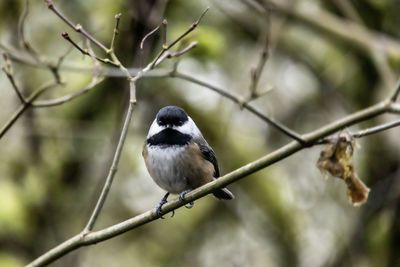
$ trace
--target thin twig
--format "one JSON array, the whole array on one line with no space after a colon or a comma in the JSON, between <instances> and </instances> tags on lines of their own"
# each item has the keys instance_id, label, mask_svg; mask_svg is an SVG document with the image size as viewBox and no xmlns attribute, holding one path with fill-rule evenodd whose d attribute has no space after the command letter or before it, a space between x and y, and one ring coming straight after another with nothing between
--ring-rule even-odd
<instances>
[{"instance_id":1,"label":"thin twig","mask_svg":"<svg viewBox=\"0 0 400 267\"><path fill-rule=\"evenodd\" d=\"M260 158L237 169L219 178L188 193L183 202L179 199L171 201L164 205L162 209L163 215L185 205L187 203L191 202L209 194L218 189L226 186L248 176L277 162L309 146L308 145L293 141L286 145ZM60 244L39 257L26 266L28 267L44 266L56 260L66 254L83 246L86 246L107 240L160 218L155 208L125 221L108 227L98 231L86 233L87 232L80 233ZM393 103L387 101L383 101L368 108L354 113L307 134L307 143L311 144L343 128L379 115L388 111Z\"/></svg>"},{"instance_id":2,"label":"thin twig","mask_svg":"<svg viewBox=\"0 0 400 267\"><path fill-rule=\"evenodd\" d=\"M86 226L83 231L83 233L87 233L92 230L102 208L112 184L117 168L124 143L126 138L133 112L134 107L136 103L135 88L135 81L141 77L139 76L133 78L127 68L122 64L116 55L114 49L115 38L118 33L119 22L121 14L117 14L115 17L116 21L111 43L110 49L108 49L83 29L81 25L77 24L76 26L60 11L56 8L51 0L45 0L49 8L71 27L80 32L89 40L99 46L108 54L111 59L101 59L94 55L93 51L83 49L72 40L66 32L61 35L66 39L76 48L84 54L96 59L104 63L108 63L117 67L124 73L126 78L129 80L130 92L130 98L129 105L120 137L109 172L102 190L95 207L90 217ZM65 98L58 99L49 103L37 103L43 106L48 106L51 104L56 104L63 103L86 92L96 84L94 80L88 87L83 89L72 95Z\"/></svg>"},{"instance_id":3,"label":"thin twig","mask_svg":"<svg viewBox=\"0 0 400 267\"><path fill-rule=\"evenodd\" d=\"M167 47L167 23L168 25L167 19L164 19L162 22L163 29L162 34L162 47L164 47L162 48Z\"/></svg>"},{"instance_id":4,"label":"thin twig","mask_svg":"<svg viewBox=\"0 0 400 267\"><path fill-rule=\"evenodd\" d=\"M59 74L59 71L62 65L62 64L67 56L72 50L72 48L69 48L64 54L59 57L55 66L54 67L54 73L55 71L54 75L58 76L58 81L59 79L61 84L62 83L61 78Z\"/></svg>"},{"instance_id":5,"label":"thin twig","mask_svg":"<svg viewBox=\"0 0 400 267\"><path fill-rule=\"evenodd\" d=\"M119 31L119 25L120 19L122 15L123 14L119 13L115 15L115 26L113 31L112 40L111 38L111 43L109 51L114 51L114 47L116 36L118 35Z\"/></svg>"},{"instance_id":6,"label":"thin twig","mask_svg":"<svg viewBox=\"0 0 400 267\"><path fill-rule=\"evenodd\" d=\"M170 76L185 80L199 85L208 88L229 99L238 104L252 113L275 128L283 133L289 137L303 144L307 141L300 135L279 122L271 118L264 115L264 114L248 103L244 101L239 97L228 91L217 87L188 75L175 71L176 72L171 72Z\"/></svg>"},{"instance_id":7,"label":"thin twig","mask_svg":"<svg viewBox=\"0 0 400 267\"><path fill-rule=\"evenodd\" d=\"M0 133L0 140L4 135L18 119L31 105L31 103L47 90L58 85L57 83L50 83L52 84L45 85L41 87L32 93L26 100L18 109L9 119L3 127L1 128Z\"/></svg>"},{"instance_id":8,"label":"thin twig","mask_svg":"<svg viewBox=\"0 0 400 267\"><path fill-rule=\"evenodd\" d=\"M350 133L348 134L354 138L361 138L370 135L378 133L395 127L400 126L400 120L395 121L383 124L373 127L362 130L355 132ZM314 144L316 145L329 144L333 142L336 138L336 137L329 136L319 140ZM390 110L386 111L390 113Z\"/></svg>"},{"instance_id":9,"label":"thin twig","mask_svg":"<svg viewBox=\"0 0 400 267\"><path fill-rule=\"evenodd\" d=\"M25 37L25 25L26 19L29 13L29 0L25 0L25 4L24 9L19 19L18 26L18 36L20 44L36 62L38 64L42 64L47 65L40 59L39 55L35 49L33 47L27 40Z\"/></svg>"},{"instance_id":10,"label":"thin twig","mask_svg":"<svg viewBox=\"0 0 400 267\"><path fill-rule=\"evenodd\" d=\"M193 23L191 25L188 29L171 43L168 45L167 50L168 50L174 46L177 43L191 32L198 26L205 15L208 12L209 8L208 6L202 13L198 19Z\"/></svg>"},{"instance_id":11,"label":"thin twig","mask_svg":"<svg viewBox=\"0 0 400 267\"><path fill-rule=\"evenodd\" d=\"M18 87L13 76L12 71L11 63L6 53L2 53L4 61L5 61L5 65L6 66L2 67L3 72L5 73L11 84L14 90L21 102L21 103L25 103L26 101L22 93Z\"/></svg>"},{"instance_id":12,"label":"thin twig","mask_svg":"<svg viewBox=\"0 0 400 267\"><path fill-rule=\"evenodd\" d=\"M391 98L392 103L393 102L397 101L397 99L400 93L400 82L399 80L397 87L394 92Z\"/></svg>"},{"instance_id":13,"label":"thin twig","mask_svg":"<svg viewBox=\"0 0 400 267\"><path fill-rule=\"evenodd\" d=\"M107 47L91 35L79 24L75 24L68 18L55 6L53 1L51 0L45 0L45 2L50 10L51 10L68 25L77 32L79 32L93 43L106 52L108 51Z\"/></svg>"},{"instance_id":14,"label":"thin twig","mask_svg":"<svg viewBox=\"0 0 400 267\"><path fill-rule=\"evenodd\" d=\"M83 232L87 233L92 230L95 223L105 201L108 193L110 189L115 175L117 171L117 165L118 167L120 157L123 147L128 131L133 112L135 103L129 102L129 106L128 109L120 136L114 156L106 181L99 198L94 210Z\"/></svg>"},{"instance_id":15,"label":"thin twig","mask_svg":"<svg viewBox=\"0 0 400 267\"><path fill-rule=\"evenodd\" d=\"M197 46L198 42L196 41L192 41L194 42L191 42L188 46L181 50L177 51L173 53L168 54L168 56L166 57L170 58L175 57L179 57L188 52Z\"/></svg>"},{"instance_id":16,"label":"thin twig","mask_svg":"<svg viewBox=\"0 0 400 267\"><path fill-rule=\"evenodd\" d=\"M7 49L8 58L13 62L23 64L30 67L42 69L46 69L48 67L43 65L38 65L30 60L19 55L15 54L10 54ZM99 74L105 77L126 77L126 73L117 68L113 67L103 67L99 70ZM89 73L93 71L93 67L84 67L69 63L65 62L67 63L62 64L59 68L64 71L82 73L82 72ZM158 69L156 70L154 69L142 75L144 76L155 76L157 77L164 76L170 71L167 69ZM128 70L131 76L136 76L142 69L136 68L129 68ZM0 45L0 49L2 49L1 44Z\"/></svg>"},{"instance_id":17,"label":"thin twig","mask_svg":"<svg viewBox=\"0 0 400 267\"><path fill-rule=\"evenodd\" d=\"M160 27L160 25L157 25L159 26L155 26L157 27L155 28L144 36L140 43L140 49L143 49L144 45L144 43L147 39L149 37L157 31Z\"/></svg>"},{"instance_id":18,"label":"thin twig","mask_svg":"<svg viewBox=\"0 0 400 267\"><path fill-rule=\"evenodd\" d=\"M270 13L268 9L265 14L266 18L266 33L264 39L265 37L263 48L259 58L259 63L258 61L257 67L251 70L251 81L249 89L250 89L250 93L249 100L253 100L259 96L257 92L257 86L263 70L266 62L268 59L269 52L270 34Z\"/></svg>"},{"instance_id":19,"label":"thin twig","mask_svg":"<svg viewBox=\"0 0 400 267\"><path fill-rule=\"evenodd\" d=\"M173 53L171 53L168 51L167 51L159 58L154 66L155 67L162 63L165 59L178 58L184 54L188 52L197 46L197 42L195 41L193 42L191 42L188 46L181 50L179 50ZM174 63L173 70L173 71L176 70L177 66Z\"/></svg>"},{"instance_id":20,"label":"thin twig","mask_svg":"<svg viewBox=\"0 0 400 267\"><path fill-rule=\"evenodd\" d=\"M25 4L24 9L19 19L18 26L18 37L20 45L33 59L34 60L36 65L41 66L45 66L53 75L55 80L58 84L62 84L60 74L59 74L57 66L55 66L45 60L43 60L38 52L34 48L30 43L25 36L25 25L27 17L29 13L29 0L25 0Z\"/></svg>"},{"instance_id":21,"label":"thin twig","mask_svg":"<svg viewBox=\"0 0 400 267\"><path fill-rule=\"evenodd\" d=\"M33 93L29 97L25 99L21 93L22 100L22 104L19 108L10 118L0 131L0 139L9 129L23 113L26 110L31 107L35 108L42 107L47 107L59 105L63 104L67 102L71 101L81 95L86 93L96 85L104 79L99 77L98 71L96 67L94 70L94 74L91 81L87 86L80 90L76 92L66 96L50 100L35 101L43 92L50 88L60 84L60 82L56 82L55 84L51 84L43 86L37 90ZM13 86L17 93L20 92L15 82L10 69L6 73L10 80ZM56 67L54 68L59 68L66 54L60 57Z\"/></svg>"},{"instance_id":22,"label":"thin twig","mask_svg":"<svg viewBox=\"0 0 400 267\"><path fill-rule=\"evenodd\" d=\"M158 61L158 60L162 55L176 44L191 32L196 28L201 21L202 19L209 9L208 7L207 7L200 16L195 22L191 24L189 28L168 45L164 46L163 47L161 51L159 53L151 63L150 65L150 69L153 69Z\"/></svg>"},{"instance_id":23,"label":"thin twig","mask_svg":"<svg viewBox=\"0 0 400 267\"><path fill-rule=\"evenodd\" d=\"M104 78L102 77L98 77L98 75L94 76L89 84L83 88L71 94L54 99L48 100L34 101L31 105L36 108L49 107L60 105L73 100L78 97L89 92L89 91L104 80Z\"/></svg>"},{"instance_id":24,"label":"thin twig","mask_svg":"<svg viewBox=\"0 0 400 267\"><path fill-rule=\"evenodd\" d=\"M399 126L400 126L400 120L395 120L397 121L394 121L377 126L373 127L363 130L359 131L355 133L351 133L351 135L355 138L359 138L374 134L389 129Z\"/></svg>"},{"instance_id":25,"label":"thin twig","mask_svg":"<svg viewBox=\"0 0 400 267\"><path fill-rule=\"evenodd\" d=\"M62 32L62 37L68 41L70 43L78 50L83 54L89 56L91 56L88 51L87 49L84 49L79 46L76 42L72 40L68 33L69 32ZM96 60L97 60L105 64L109 64L115 67L119 67L119 65L107 58L100 58L96 56L94 56Z\"/></svg>"},{"instance_id":26,"label":"thin twig","mask_svg":"<svg viewBox=\"0 0 400 267\"><path fill-rule=\"evenodd\" d=\"M25 5L22 13L19 19L18 24L18 38L20 39L20 43L23 47L24 46L26 42L25 37L25 22L29 12L29 0L25 0Z\"/></svg>"},{"instance_id":27,"label":"thin twig","mask_svg":"<svg viewBox=\"0 0 400 267\"><path fill-rule=\"evenodd\" d=\"M99 215L105 202L112 184L115 175L117 171L118 166L120 157L129 128L130 122L132 118L133 113L136 102L135 82L139 77L135 79L132 77L126 67L121 64L112 46L109 54L113 61L118 64L120 70L124 72L129 81L130 93L130 99L128 109L125 118L123 126L113 159L101 193L93 210L91 214L87 224L82 232L84 234L88 233L92 230ZM116 22L114 32L118 32L118 22ZM94 56L93 51L89 51L92 57ZM118 20L120 18L115 18Z\"/></svg>"}]
</instances>

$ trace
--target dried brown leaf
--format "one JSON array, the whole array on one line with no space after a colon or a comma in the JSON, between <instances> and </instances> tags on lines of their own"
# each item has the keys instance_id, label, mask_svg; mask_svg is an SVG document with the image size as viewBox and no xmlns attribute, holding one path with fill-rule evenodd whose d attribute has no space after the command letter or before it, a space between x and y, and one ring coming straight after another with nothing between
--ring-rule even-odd
<instances>
[{"instance_id":1,"label":"dried brown leaf","mask_svg":"<svg viewBox=\"0 0 400 267\"><path fill-rule=\"evenodd\" d=\"M317 166L322 173L328 173L335 177L343 179L347 186L347 194L350 202L355 206L361 205L367 201L370 189L365 185L355 172L353 162L353 155L355 142L350 134L341 134L335 138L331 139L330 143L324 147L317 162Z\"/></svg>"}]
</instances>

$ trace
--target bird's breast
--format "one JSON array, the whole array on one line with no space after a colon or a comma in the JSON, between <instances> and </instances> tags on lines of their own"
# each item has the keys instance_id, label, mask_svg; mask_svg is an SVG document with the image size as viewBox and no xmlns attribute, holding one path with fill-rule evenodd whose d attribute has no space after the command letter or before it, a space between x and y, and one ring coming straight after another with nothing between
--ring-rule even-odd
<instances>
[{"instance_id":1,"label":"bird's breast","mask_svg":"<svg viewBox=\"0 0 400 267\"><path fill-rule=\"evenodd\" d=\"M146 144L144 148L144 155L146 166L153 179L160 187L169 192L174 194L178 194L185 190L195 188L212 180L213 178L214 168L212 164L204 159L200 150L197 145L193 143L181 146L154 146Z\"/></svg>"}]
</instances>

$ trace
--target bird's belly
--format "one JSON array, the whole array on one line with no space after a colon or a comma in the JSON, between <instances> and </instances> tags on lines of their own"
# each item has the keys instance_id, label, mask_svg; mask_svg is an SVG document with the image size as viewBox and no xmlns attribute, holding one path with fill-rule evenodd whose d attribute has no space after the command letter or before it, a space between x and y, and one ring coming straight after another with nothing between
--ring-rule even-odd
<instances>
[{"instance_id":1,"label":"bird's belly","mask_svg":"<svg viewBox=\"0 0 400 267\"><path fill-rule=\"evenodd\" d=\"M156 146L147 146L147 153L146 165L153 179L160 187L169 192L174 194L178 194L185 190L189 189L189 184L186 176L187 176L186 170L189 163L190 158L185 156L185 150L188 146L174 146L161 148Z\"/></svg>"}]
</instances>

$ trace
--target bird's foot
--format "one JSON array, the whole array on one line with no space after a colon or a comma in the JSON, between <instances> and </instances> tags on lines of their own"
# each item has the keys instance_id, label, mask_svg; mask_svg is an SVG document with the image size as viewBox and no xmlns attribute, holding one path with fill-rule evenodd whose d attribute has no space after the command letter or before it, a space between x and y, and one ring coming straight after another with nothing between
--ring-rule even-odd
<instances>
[{"instance_id":1,"label":"bird's foot","mask_svg":"<svg viewBox=\"0 0 400 267\"><path fill-rule=\"evenodd\" d=\"M164 219L162 211L163 204L164 205L168 202L167 199L169 195L169 191L168 194L167 192L156 207L156 212L158 216L162 219ZM171 217L173 217L175 213L175 212L173 209Z\"/></svg>"},{"instance_id":2,"label":"bird's foot","mask_svg":"<svg viewBox=\"0 0 400 267\"><path fill-rule=\"evenodd\" d=\"M183 191L179 196L180 201L184 202L184 199L185 195L191 191L192 191L192 189L188 189L188 190ZM193 207L194 206L194 202L190 202L189 205L185 205L185 207L189 209Z\"/></svg>"}]
</instances>

